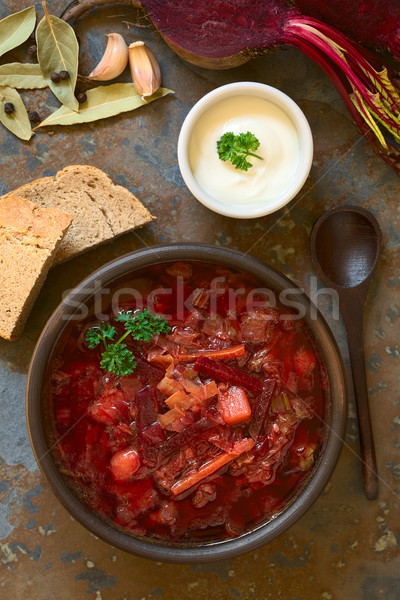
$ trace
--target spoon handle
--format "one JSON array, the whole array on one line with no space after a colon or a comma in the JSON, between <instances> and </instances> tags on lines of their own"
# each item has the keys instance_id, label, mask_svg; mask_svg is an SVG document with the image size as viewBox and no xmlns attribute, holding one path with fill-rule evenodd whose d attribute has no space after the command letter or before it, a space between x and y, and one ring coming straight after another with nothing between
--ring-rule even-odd
<instances>
[{"instance_id":1,"label":"spoon handle","mask_svg":"<svg viewBox=\"0 0 400 600\"><path fill-rule=\"evenodd\" d=\"M364 487L366 495L369 500L376 500L378 493L378 477L374 443L370 417L364 360L363 343L363 301L361 305L353 296L353 302L348 302L342 303L341 310L344 320L346 328L355 396L359 429L360 442Z\"/></svg>"}]
</instances>

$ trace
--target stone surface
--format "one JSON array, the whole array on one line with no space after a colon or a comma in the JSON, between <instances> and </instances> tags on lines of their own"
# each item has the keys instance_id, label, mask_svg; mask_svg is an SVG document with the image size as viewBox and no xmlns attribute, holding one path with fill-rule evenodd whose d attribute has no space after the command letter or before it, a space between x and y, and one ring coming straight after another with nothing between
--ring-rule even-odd
<instances>
[{"instance_id":1,"label":"stone surface","mask_svg":"<svg viewBox=\"0 0 400 600\"><path fill-rule=\"evenodd\" d=\"M160 61L164 84L176 93L131 113L84 126L41 131L28 143L21 142L0 128L0 191L4 193L31 179L54 173L76 162L96 165L136 194L158 219L153 224L52 269L20 340L12 343L0 340L0 597L12 599L69 600L76 597L96 600L205 599L343 600L398 600L400 592L400 422L399 365L400 179L380 158L373 154L351 122L339 96L322 71L294 49L285 49L230 71L216 72L192 67L179 60L153 30L139 27L135 10L119 5L95 11L75 25L82 43L80 72L87 74L99 59L105 44L104 34L114 30L124 34L128 42L139 38L148 41ZM29 361L41 329L65 292L98 266L126 252L156 243L175 241L202 241L238 249L273 264L311 295L323 285L316 278L309 255L309 235L314 221L325 209L344 203L353 203L373 211L383 230L384 250L368 298L365 315L365 349L368 382L380 480L379 500L369 503L363 493L356 418L352 398L344 449L331 480L317 502L290 530L259 550L235 559L212 564L175 566L133 557L97 539L69 516L54 496L38 470L31 451L24 416L24 388ZM198 98L219 85L240 80L260 81L277 87L292 96L308 117L314 135L315 157L309 180L294 201L286 209L258 220L235 220L216 215L199 204L186 189L177 165L176 146L182 120ZM336 319L328 296L320 295L317 302L331 326L348 366L346 341L342 323ZM28 108L38 110L43 119L58 103L46 91L23 93ZM9 0L0 6L0 17L30 4L24 0ZM47 3L51 12L59 14L66 3L56 0ZM27 60L25 47L15 54L16 60Z\"/></svg>"}]
</instances>

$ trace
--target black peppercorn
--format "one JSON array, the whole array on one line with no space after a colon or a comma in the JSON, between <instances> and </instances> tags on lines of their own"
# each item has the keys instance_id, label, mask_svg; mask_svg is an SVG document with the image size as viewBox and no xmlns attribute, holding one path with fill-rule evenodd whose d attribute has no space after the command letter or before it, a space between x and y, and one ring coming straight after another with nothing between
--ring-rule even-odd
<instances>
[{"instance_id":1,"label":"black peppercorn","mask_svg":"<svg viewBox=\"0 0 400 600\"><path fill-rule=\"evenodd\" d=\"M38 113L39 112L34 111L30 111L28 114L30 122L32 123L36 123L40 122L40 117Z\"/></svg>"},{"instance_id":2,"label":"black peppercorn","mask_svg":"<svg viewBox=\"0 0 400 600\"><path fill-rule=\"evenodd\" d=\"M31 45L28 49L27 51L28 55L32 57L36 57L37 53L37 46L35 45Z\"/></svg>"},{"instance_id":3,"label":"black peppercorn","mask_svg":"<svg viewBox=\"0 0 400 600\"><path fill-rule=\"evenodd\" d=\"M83 103L87 100L87 96L85 92L79 92L76 96L77 99L79 103Z\"/></svg>"},{"instance_id":4,"label":"black peppercorn","mask_svg":"<svg viewBox=\"0 0 400 600\"><path fill-rule=\"evenodd\" d=\"M4 110L6 114L10 114L14 113L15 109L15 108L14 104L10 102L6 102L4 105Z\"/></svg>"},{"instance_id":5,"label":"black peppercorn","mask_svg":"<svg viewBox=\"0 0 400 600\"><path fill-rule=\"evenodd\" d=\"M59 82L61 78L59 73L55 72L53 72L52 74L51 72L50 78L52 82L57 83Z\"/></svg>"},{"instance_id":6,"label":"black peppercorn","mask_svg":"<svg viewBox=\"0 0 400 600\"><path fill-rule=\"evenodd\" d=\"M62 80L66 80L69 79L70 76L68 71L64 70L63 70L59 72L59 75Z\"/></svg>"}]
</instances>

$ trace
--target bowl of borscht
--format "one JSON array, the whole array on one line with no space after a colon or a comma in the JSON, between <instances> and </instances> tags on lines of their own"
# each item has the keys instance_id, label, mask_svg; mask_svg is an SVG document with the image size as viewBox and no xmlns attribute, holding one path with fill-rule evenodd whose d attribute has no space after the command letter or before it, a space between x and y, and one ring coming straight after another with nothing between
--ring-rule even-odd
<instances>
[{"instance_id":1,"label":"bowl of borscht","mask_svg":"<svg viewBox=\"0 0 400 600\"><path fill-rule=\"evenodd\" d=\"M29 369L26 398L28 430L36 460L56 496L72 516L97 536L116 547L143 557L174 562L204 562L231 557L263 545L289 528L313 504L329 480L340 454L347 410L345 377L340 353L328 325L304 292L278 271L259 260L233 250L205 244L180 243L156 246L126 254L101 267L70 291L48 321L38 341Z\"/></svg>"}]
</instances>

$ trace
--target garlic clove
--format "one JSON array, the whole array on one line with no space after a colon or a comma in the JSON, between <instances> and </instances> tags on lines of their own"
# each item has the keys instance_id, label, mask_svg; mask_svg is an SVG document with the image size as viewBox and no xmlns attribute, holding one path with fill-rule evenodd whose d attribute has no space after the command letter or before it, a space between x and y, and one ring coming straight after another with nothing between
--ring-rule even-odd
<instances>
[{"instance_id":1,"label":"garlic clove","mask_svg":"<svg viewBox=\"0 0 400 600\"><path fill-rule=\"evenodd\" d=\"M118 77L123 72L127 65L128 61L128 48L126 43L121 35L117 33L112 33L107 35L108 39L106 49L102 58L98 64L88 77L91 79L99 81L107 81Z\"/></svg>"},{"instance_id":2,"label":"garlic clove","mask_svg":"<svg viewBox=\"0 0 400 600\"><path fill-rule=\"evenodd\" d=\"M150 96L161 86L161 73L158 61L150 48L142 41L133 42L129 47L129 62L132 78L136 89L143 97Z\"/></svg>"}]
</instances>

